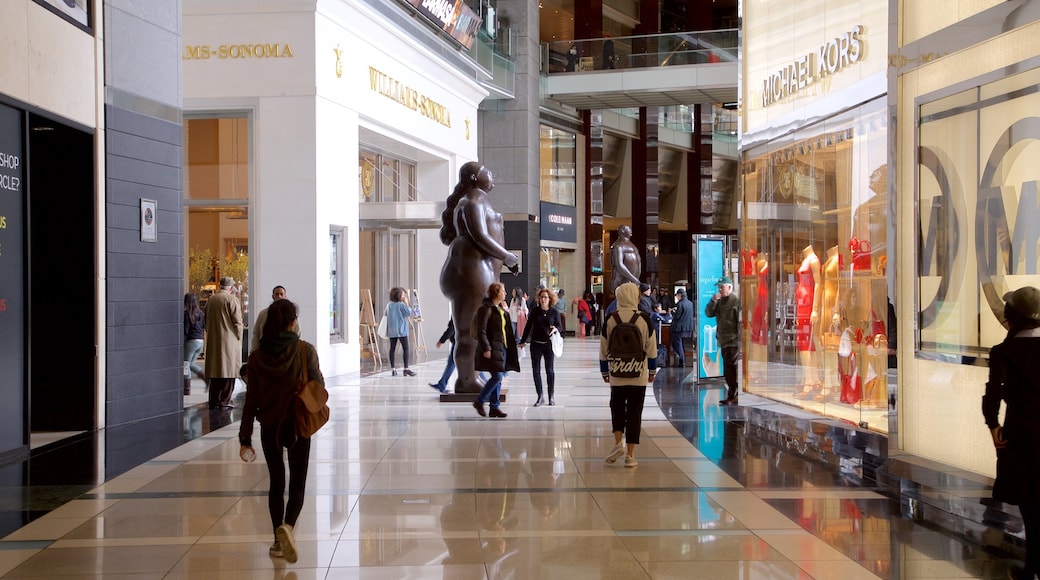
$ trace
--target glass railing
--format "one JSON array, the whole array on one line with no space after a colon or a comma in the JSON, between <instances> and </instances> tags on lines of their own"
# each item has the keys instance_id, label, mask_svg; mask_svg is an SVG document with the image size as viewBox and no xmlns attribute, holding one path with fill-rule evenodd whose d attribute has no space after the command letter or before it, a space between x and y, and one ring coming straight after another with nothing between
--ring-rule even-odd
<instances>
[{"instance_id":1,"label":"glass railing","mask_svg":"<svg viewBox=\"0 0 1040 580\"><path fill-rule=\"evenodd\" d=\"M682 65L733 62L738 61L739 35L738 28L708 31L686 32L554 42L542 44L541 73L549 74L602 70L646 68Z\"/></svg>"},{"instance_id":2,"label":"glass railing","mask_svg":"<svg viewBox=\"0 0 1040 580\"><path fill-rule=\"evenodd\" d=\"M515 44L515 32L509 29L505 37L496 40L489 37L481 30L472 46L468 52L469 56L491 75L491 80L477 79L491 92L490 99L511 98L515 95L515 63L510 53L512 48Z\"/></svg>"}]
</instances>

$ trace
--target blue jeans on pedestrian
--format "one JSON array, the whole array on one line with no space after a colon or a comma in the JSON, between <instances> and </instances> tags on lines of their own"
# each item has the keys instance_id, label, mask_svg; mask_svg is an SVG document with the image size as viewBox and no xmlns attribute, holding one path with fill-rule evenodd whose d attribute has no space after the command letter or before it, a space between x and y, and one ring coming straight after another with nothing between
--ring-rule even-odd
<instances>
[{"instance_id":1,"label":"blue jeans on pedestrian","mask_svg":"<svg viewBox=\"0 0 1040 580\"><path fill-rule=\"evenodd\" d=\"M184 347L184 360L188 365L190 372L196 373L200 378L204 376L204 370L196 364L197 357L202 352L204 345L204 341L200 339L185 340ZM190 373L185 377L190 379Z\"/></svg>"},{"instance_id":2,"label":"blue jeans on pedestrian","mask_svg":"<svg viewBox=\"0 0 1040 580\"><path fill-rule=\"evenodd\" d=\"M454 359L455 346L455 342L451 340L451 343L445 368L440 379L436 384L442 392L446 390L448 381L455 370L456 366Z\"/></svg>"},{"instance_id":3,"label":"blue jeans on pedestrian","mask_svg":"<svg viewBox=\"0 0 1040 580\"><path fill-rule=\"evenodd\" d=\"M500 393L502 381L506 373L504 372L490 372L491 376L480 392L477 399L479 403L489 402L492 409L497 409L500 405Z\"/></svg>"}]
</instances>

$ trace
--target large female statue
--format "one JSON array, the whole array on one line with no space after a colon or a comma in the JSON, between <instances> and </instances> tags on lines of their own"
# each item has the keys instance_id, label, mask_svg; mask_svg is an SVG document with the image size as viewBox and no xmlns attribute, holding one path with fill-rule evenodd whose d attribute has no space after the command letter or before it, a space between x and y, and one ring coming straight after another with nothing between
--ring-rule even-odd
<instances>
[{"instance_id":1,"label":"large female statue","mask_svg":"<svg viewBox=\"0 0 1040 580\"><path fill-rule=\"evenodd\" d=\"M518 257L504 248L503 217L493 209L487 194L493 187L493 174L478 162L470 162L463 165L460 171L460 181L448 198L446 208L442 214L441 240L448 246L448 254L441 271L440 284L442 292L452 305L452 317L456 331L455 360L458 371L455 393L479 393L482 387L475 369L476 339L471 333L471 322L487 289L497 279L503 263L515 274L519 271Z\"/></svg>"}]
</instances>

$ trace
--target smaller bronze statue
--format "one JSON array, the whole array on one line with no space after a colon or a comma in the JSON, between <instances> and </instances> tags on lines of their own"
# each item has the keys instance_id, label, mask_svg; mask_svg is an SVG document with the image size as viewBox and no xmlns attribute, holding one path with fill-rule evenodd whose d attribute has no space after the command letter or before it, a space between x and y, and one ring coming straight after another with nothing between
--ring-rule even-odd
<instances>
[{"instance_id":1,"label":"smaller bronze statue","mask_svg":"<svg viewBox=\"0 0 1040 580\"><path fill-rule=\"evenodd\" d=\"M618 238L611 247L611 277L609 287L611 294L615 293L617 287L624 283L629 282L639 285L641 272L641 259L638 247L631 241L632 231L630 225L624 224L618 228Z\"/></svg>"}]
</instances>

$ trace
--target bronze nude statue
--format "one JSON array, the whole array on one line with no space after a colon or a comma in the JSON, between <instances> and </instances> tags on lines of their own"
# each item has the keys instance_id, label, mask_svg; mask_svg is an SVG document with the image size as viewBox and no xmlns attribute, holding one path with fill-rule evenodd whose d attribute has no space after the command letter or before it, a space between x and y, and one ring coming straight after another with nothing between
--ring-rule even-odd
<instances>
[{"instance_id":1,"label":"bronze nude statue","mask_svg":"<svg viewBox=\"0 0 1040 580\"><path fill-rule=\"evenodd\" d=\"M641 274L641 259L638 247L631 241L632 231L630 225L624 224L617 229L619 237L611 247L610 251L611 261L611 275L609 287L611 294L615 293L617 287L626 282L631 282L638 286L641 282L639 278Z\"/></svg>"},{"instance_id":2,"label":"bronze nude statue","mask_svg":"<svg viewBox=\"0 0 1040 580\"><path fill-rule=\"evenodd\" d=\"M448 246L448 254L441 271L440 284L442 292L451 304L456 336L454 357L458 373L455 388L455 393L479 393L482 386L475 368L476 340L471 334L471 322L490 284L496 281L504 263L515 275L519 270L517 256L505 249L503 218L492 206L487 194L493 187L493 174L479 162L467 162L460 170L460 181L447 199L447 206L442 214L441 241Z\"/></svg>"}]
</instances>

